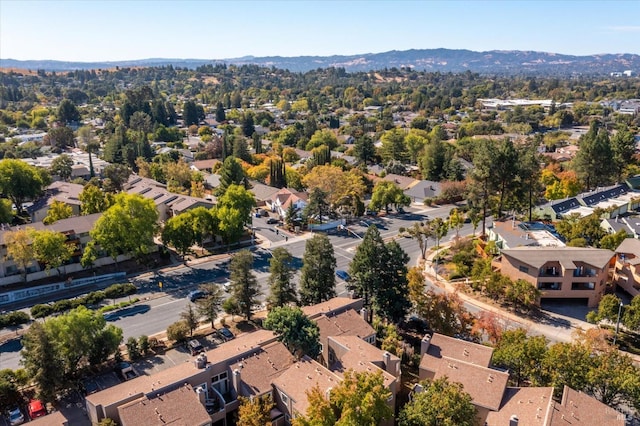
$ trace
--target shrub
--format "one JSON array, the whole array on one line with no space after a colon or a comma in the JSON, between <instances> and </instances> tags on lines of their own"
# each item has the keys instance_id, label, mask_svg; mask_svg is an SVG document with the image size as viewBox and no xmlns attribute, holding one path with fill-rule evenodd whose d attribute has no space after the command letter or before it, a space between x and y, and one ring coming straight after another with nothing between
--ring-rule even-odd
<instances>
[{"instance_id":1,"label":"shrub","mask_svg":"<svg viewBox=\"0 0 640 426\"><path fill-rule=\"evenodd\" d=\"M20 311L15 311L0 316L0 327L6 327L15 326L27 323L32 319L27 313Z\"/></svg>"},{"instance_id":2,"label":"shrub","mask_svg":"<svg viewBox=\"0 0 640 426\"><path fill-rule=\"evenodd\" d=\"M168 339L177 342L181 342L185 341L190 332L188 324L183 319L172 324L167 327L167 335Z\"/></svg>"},{"instance_id":3,"label":"shrub","mask_svg":"<svg viewBox=\"0 0 640 426\"><path fill-rule=\"evenodd\" d=\"M138 344L139 350L141 355L144 356L148 353L150 348L150 344L148 336L144 335L141 335L138 340Z\"/></svg>"},{"instance_id":4,"label":"shrub","mask_svg":"<svg viewBox=\"0 0 640 426\"><path fill-rule=\"evenodd\" d=\"M129 337L126 343L126 345L130 360L134 361L140 358L141 356L139 348L138 341L133 337Z\"/></svg>"},{"instance_id":5,"label":"shrub","mask_svg":"<svg viewBox=\"0 0 640 426\"><path fill-rule=\"evenodd\" d=\"M52 307L54 312L56 313L60 313L65 312L69 310L73 307L72 301L64 299L66 300L60 300L54 303L53 307Z\"/></svg>"},{"instance_id":6,"label":"shrub","mask_svg":"<svg viewBox=\"0 0 640 426\"><path fill-rule=\"evenodd\" d=\"M30 309L31 315L34 319L47 317L53 313L53 307L47 304L38 304L36 305L35 305Z\"/></svg>"}]
</instances>

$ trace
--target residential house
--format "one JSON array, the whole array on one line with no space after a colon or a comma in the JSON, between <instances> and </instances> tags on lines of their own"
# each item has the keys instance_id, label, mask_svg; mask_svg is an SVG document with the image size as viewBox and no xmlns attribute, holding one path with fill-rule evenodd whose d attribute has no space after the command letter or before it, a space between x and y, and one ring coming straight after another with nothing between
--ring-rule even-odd
<instances>
[{"instance_id":1,"label":"residential house","mask_svg":"<svg viewBox=\"0 0 640 426\"><path fill-rule=\"evenodd\" d=\"M190 168L195 171L205 172L212 173L214 168L215 168L216 164L220 163L220 160L216 159L210 159L206 160L193 161L190 165Z\"/></svg>"},{"instance_id":2,"label":"residential house","mask_svg":"<svg viewBox=\"0 0 640 426\"><path fill-rule=\"evenodd\" d=\"M73 216L79 216L81 213L81 202L78 195L83 191L84 187L78 184L61 181L57 181L50 184L45 190L44 195L27 208L27 212L31 215L31 223L40 222L47 216L50 206L55 201L62 202L67 206L71 207Z\"/></svg>"},{"instance_id":3,"label":"residential house","mask_svg":"<svg viewBox=\"0 0 640 426\"><path fill-rule=\"evenodd\" d=\"M280 191L280 188L273 187L256 181L250 181L250 190L254 195L256 202L257 207L263 207L266 205L266 201L271 199L274 195Z\"/></svg>"},{"instance_id":4,"label":"residential house","mask_svg":"<svg viewBox=\"0 0 640 426\"><path fill-rule=\"evenodd\" d=\"M410 197L412 203L423 204L426 200L438 197L441 193L441 185L439 182L435 182L427 180L423 180L415 182L406 189L404 190L404 194Z\"/></svg>"},{"instance_id":5,"label":"residential house","mask_svg":"<svg viewBox=\"0 0 640 426\"><path fill-rule=\"evenodd\" d=\"M535 286L542 292L541 299L585 299L589 307L596 307L605 291L607 283L611 281L610 271L614 264L614 253L609 250L590 248L566 247L518 247L501 251L500 272L514 280L523 279Z\"/></svg>"},{"instance_id":6,"label":"residential house","mask_svg":"<svg viewBox=\"0 0 640 426\"><path fill-rule=\"evenodd\" d=\"M490 367L494 348L434 333L432 336L425 336L421 343L421 361L419 369L420 380L446 377L450 381L462 384L464 391L470 395L477 412L477 423L488 426L511 426L524 425L557 426L569 424L574 425L610 425L623 426L625 423L623 415L585 394L565 386L561 403L553 401L553 387L507 387L509 372ZM421 387L417 387L417 392L422 391Z\"/></svg>"},{"instance_id":7,"label":"residential house","mask_svg":"<svg viewBox=\"0 0 640 426\"><path fill-rule=\"evenodd\" d=\"M614 280L617 285L628 293L633 296L640 294L640 240L633 238L627 238L615 249L616 257L614 275Z\"/></svg>"},{"instance_id":8,"label":"residential house","mask_svg":"<svg viewBox=\"0 0 640 426\"><path fill-rule=\"evenodd\" d=\"M419 182L415 179L410 177L394 174L388 174L383 178L383 180L392 182L396 184L402 191L404 191L411 187L415 185Z\"/></svg>"},{"instance_id":9,"label":"residential house","mask_svg":"<svg viewBox=\"0 0 640 426\"><path fill-rule=\"evenodd\" d=\"M265 202L266 207L277 214L281 217L286 217L288 210L292 204L296 210L302 210L308 205L308 197L307 193L287 188L282 188L268 199Z\"/></svg>"},{"instance_id":10,"label":"residential house","mask_svg":"<svg viewBox=\"0 0 640 426\"><path fill-rule=\"evenodd\" d=\"M613 218L626 213L637 210L640 206L640 194L631 190L627 183L604 188L598 188L597 190L580 194L577 196L561 200L553 200L541 206L536 207L534 210L537 216L554 220L558 219L570 214L576 213L583 217L589 216L597 208L605 210L606 217Z\"/></svg>"},{"instance_id":11,"label":"residential house","mask_svg":"<svg viewBox=\"0 0 640 426\"><path fill-rule=\"evenodd\" d=\"M536 246L551 247L564 247L565 243L561 241L554 229L541 222L521 222L514 219L503 221L494 222L488 231L488 237L489 241L495 241L497 248L501 250L519 247L532 247Z\"/></svg>"},{"instance_id":12,"label":"residential house","mask_svg":"<svg viewBox=\"0 0 640 426\"><path fill-rule=\"evenodd\" d=\"M613 219L604 218L600 225L605 231L610 234L614 234L622 230L624 230L629 237L636 238L640 238L640 217L636 216L619 216Z\"/></svg>"}]
</instances>

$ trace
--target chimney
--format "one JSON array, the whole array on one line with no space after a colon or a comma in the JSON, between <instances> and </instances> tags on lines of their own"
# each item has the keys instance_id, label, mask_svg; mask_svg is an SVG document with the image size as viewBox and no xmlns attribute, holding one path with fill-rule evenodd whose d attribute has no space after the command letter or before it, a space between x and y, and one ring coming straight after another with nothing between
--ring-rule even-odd
<instances>
[{"instance_id":1,"label":"chimney","mask_svg":"<svg viewBox=\"0 0 640 426\"><path fill-rule=\"evenodd\" d=\"M196 387L196 393L198 397L199 402L203 405L205 405L206 396L206 392L202 387L198 387L197 389Z\"/></svg>"},{"instance_id":2,"label":"chimney","mask_svg":"<svg viewBox=\"0 0 640 426\"><path fill-rule=\"evenodd\" d=\"M519 422L519 418L515 414L511 416L509 422L509 426L518 426Z\"/></svg>"},{"instance_id":3,"label":"chimney","mask_svg":"<svg viewBox=\"0 0 640 426\"><path fill-rule=\"evenodd\" d=\"M242 382L241 375L241 371L240 369L242 364L240 364L240 367L234 370L233 369L232 378L232 384L234 388L237 393L240 393L240 386Z\"/></svg>"},{"instance_id":4,"label":"chimney","mask_svg":"<svg viewBox=\"0 0 640 426\"><path fill-rule=\"evenodd\" d=\"M363 319L367 322L368 322L369 318L369 313L367 308L365 307L363 307L360 311L360 313Z\"/></svg>"},{"instance_id":5,"label":"chimney","mask_svg":"<svg viewBox=\"0 0 640 426\"><path fill-rule=\"evenodd\" d=\"M430 346L430 342L431 336L429 335L425 335L421 341L420 355L423 356L428 350Z\"/></svg>"},{"instance_id":6,"label":"chimney","mask_svg":"<svg viewBox=\"0 0 640 426\"><path fill-rule=\"evenodd\" d=\"M386 371L396 377L400 377L400 364L398 359L392 360L390 352L385 351L383 354L383 360Z\"/></svg>"}]
</instances>

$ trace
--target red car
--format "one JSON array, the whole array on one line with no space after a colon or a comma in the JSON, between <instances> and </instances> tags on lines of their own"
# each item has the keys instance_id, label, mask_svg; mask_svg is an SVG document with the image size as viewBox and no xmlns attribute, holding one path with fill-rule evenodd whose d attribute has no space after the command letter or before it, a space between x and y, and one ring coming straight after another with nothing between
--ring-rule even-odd
<instances>
[{"instance_id":1,"label":"red car","mask_svg":"<svg viewBox=\"0 0 640 426\"><path fill-rule=\"evenodd\" d=\"M34 420L33 419L44 416L48 414L44 405L40 400L31 400L28 405L28 412L30 419Z\"/></svg>"}]
</instances>

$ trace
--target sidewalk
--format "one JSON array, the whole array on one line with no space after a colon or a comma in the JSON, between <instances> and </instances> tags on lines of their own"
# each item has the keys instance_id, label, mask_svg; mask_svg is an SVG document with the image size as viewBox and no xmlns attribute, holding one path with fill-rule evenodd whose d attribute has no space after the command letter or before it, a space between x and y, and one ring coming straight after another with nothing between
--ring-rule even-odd
<instances>
[{"instance_id":1,"label":"sidewalk","mask_svg":"<svg viewBox=\"0 0 640 426\"><path fill-rule=\"evenodd\" d=\"M437 252L431 251L425 260L423 274L432 281L433 284L443 289L448 293L455 293L464 302L485 311L491 312L503 320L506 320L520 324L530 334L545 335L549 340L569 343L575 340L573 335L576 330L587 330L598 326L593 324L570 317L547 311L543 312L548 317L547 324L519 316L514 313L500 307L476 299L470 295L460 291L450 282L435 274L433 267L433 259ZM621 352L633 359L635 363L640 364L640 356L622 351Z\"/></svg>"}]
</instances>

